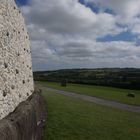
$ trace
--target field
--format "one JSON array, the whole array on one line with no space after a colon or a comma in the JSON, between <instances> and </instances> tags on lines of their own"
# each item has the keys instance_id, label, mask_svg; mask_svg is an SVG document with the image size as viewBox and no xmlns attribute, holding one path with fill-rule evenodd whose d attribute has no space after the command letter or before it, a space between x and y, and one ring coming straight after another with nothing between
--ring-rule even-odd
<instances>
[{"instance_id":1,"label":"field","mask_svg":"<svg viewBox=\"0 0 140 140\"><path fill-rule=\"evenodd\" d=\"M140 138L140 114L138 113L134 113L110 108L97 105L93 103L82 101L78 99L57 94L53 92L49 92L45 86L45 83L43 84L40 83L38 84L42 90L42 94L45 99L46 102L47 116L46 128L45 133L44 140L139 140Z\"/></svg>"},{"instance_id":2,"label":"field","mask_svg":"<svg viewBox=\"0 0 140 140\"><path fill-rule=\"evenodd\" d=\"M136 90L122 89L109 87L93 86L88 85L72 84L68 84L67 87L61 87L59 83L51 82L37 82L40 83L42 85L47 85L47 86L62 90L76 92L74 93L84 94L86 95L98 97L110 100L112 100L124 103L131 104L140 105L140 90ZM135 98L133 98L127 97L128 92L129 93L135 93Z\"/></svg>"}]
</instances>

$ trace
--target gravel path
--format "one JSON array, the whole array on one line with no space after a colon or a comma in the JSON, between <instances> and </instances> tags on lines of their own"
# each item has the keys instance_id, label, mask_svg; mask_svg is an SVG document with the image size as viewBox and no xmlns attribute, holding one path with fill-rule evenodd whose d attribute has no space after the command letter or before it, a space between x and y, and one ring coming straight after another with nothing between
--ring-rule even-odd
<instances>
[{"instance_id":1,"label":"gravel path","mask_svg":"<svg viewBox=\"0 0 140 140\"><path fill-rule=\"evenodd\" d=\"M79 94L71 92L64 91L55 89L54 88L46 87L48 91L50 91L60 94L67 96L68 96L80 99L91 102L95 103L100 105L107 106L120 109L129 111L134 112L140 113L140 106L130 105L126 104L113 101L103 99L95 97L84 95Z\"/></svg>"}]
</instances>

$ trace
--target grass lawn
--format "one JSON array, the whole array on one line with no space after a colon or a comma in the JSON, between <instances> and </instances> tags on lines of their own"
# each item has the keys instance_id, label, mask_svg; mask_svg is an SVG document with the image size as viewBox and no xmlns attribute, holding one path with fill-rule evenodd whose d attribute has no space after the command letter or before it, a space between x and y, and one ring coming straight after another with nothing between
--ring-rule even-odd
<instances>
[{"instance_id":1,"label":"grass lawn","mask_svg":"<svg viewBox=\"0 0 140 140\"><path fill-rule=\"evenodd\" d=\"M44 86L47 86L62 90L75 92L76 93L83 94L91 96L99 97L102 98L116 101L124 103L131 104L140 105L140 90L133 90L133 91L131 90L115 88L110 87L94 86L88 85L72 84L68 84L67 87L61 87L59 83L45 82L38 82L36 83L40 84ZM134 92L136 97L135 98L131 98L126 96L128 93L132 93L130 92Z\"/></svg>"},{"instance_id":2,"label":"grass lawn","mask_svg":"<svg viewBox=\"0 0 140 140\"><path fill-rule=\"evenodd\" d=\"M68 97L51 92L47 91L46 87L41 87L43 91L43 93L42 93L44 97L46 102L47 116L46 128L45 133L44 140L140 140L140 114L138 113L133 113L110 108L97 105L93 103L82 101L81 100L70 97Z\"/></svg>"}]
</instances>

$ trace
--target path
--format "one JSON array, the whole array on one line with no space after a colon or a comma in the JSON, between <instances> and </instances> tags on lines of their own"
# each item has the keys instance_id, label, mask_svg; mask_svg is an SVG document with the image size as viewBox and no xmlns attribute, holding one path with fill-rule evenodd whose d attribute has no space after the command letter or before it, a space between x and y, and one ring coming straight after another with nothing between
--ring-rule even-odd
<instances>
[{"instance_id":1,"label":"path","mask_svg":"<svg viewBox=\"0 0 140 140\"><path fill-rule=\"evenodd\" d=\"M46 87L48 91L50 91L60 94L67 96L68 96L80 99L91 102L95 103L100 105L107 106L115 108L129 111L134 112L140 113L140 106L132 105L130 105L126 104L113 101L103 99L95 97L84 95L71 92L64 91L55 89L54 88Z\"/></svg>"}]
</instances>

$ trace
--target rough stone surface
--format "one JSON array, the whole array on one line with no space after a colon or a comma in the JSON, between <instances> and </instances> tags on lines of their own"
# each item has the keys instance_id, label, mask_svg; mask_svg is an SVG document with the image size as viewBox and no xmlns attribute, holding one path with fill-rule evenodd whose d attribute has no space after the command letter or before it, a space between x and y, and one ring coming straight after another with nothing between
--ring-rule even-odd
<instances>
[{"instance_id":1,"label":"rough stone surface","mask_svg":"<svg viewBox=\"0 0 140 140\"><path fill-rule=\"evenodd\" d=\"M33 86L32 70L31 61L31 54L29 42L29 38L21 13L17 7L14 0L0 0L0 119L4 118L6 116L11 112L18 106L20 102L24 101L32 94L34 89Z\"/></svg>"},{"instance_id":2,"label":"rough stone surface","mask_svg":"<svg viewBox=\"0 0 140 140\"><path fill-rule=\"evenodd\" d=\"M31 96L30 96L28 100L24 102L23 102L17 107L15 111L5 118L0 121L0 140L40 140L42 139L44 124L45 126L46 112L45 114L44 102L42 96L39 94L41 93L35 93Z\"/></svg>"}]
</instances>

